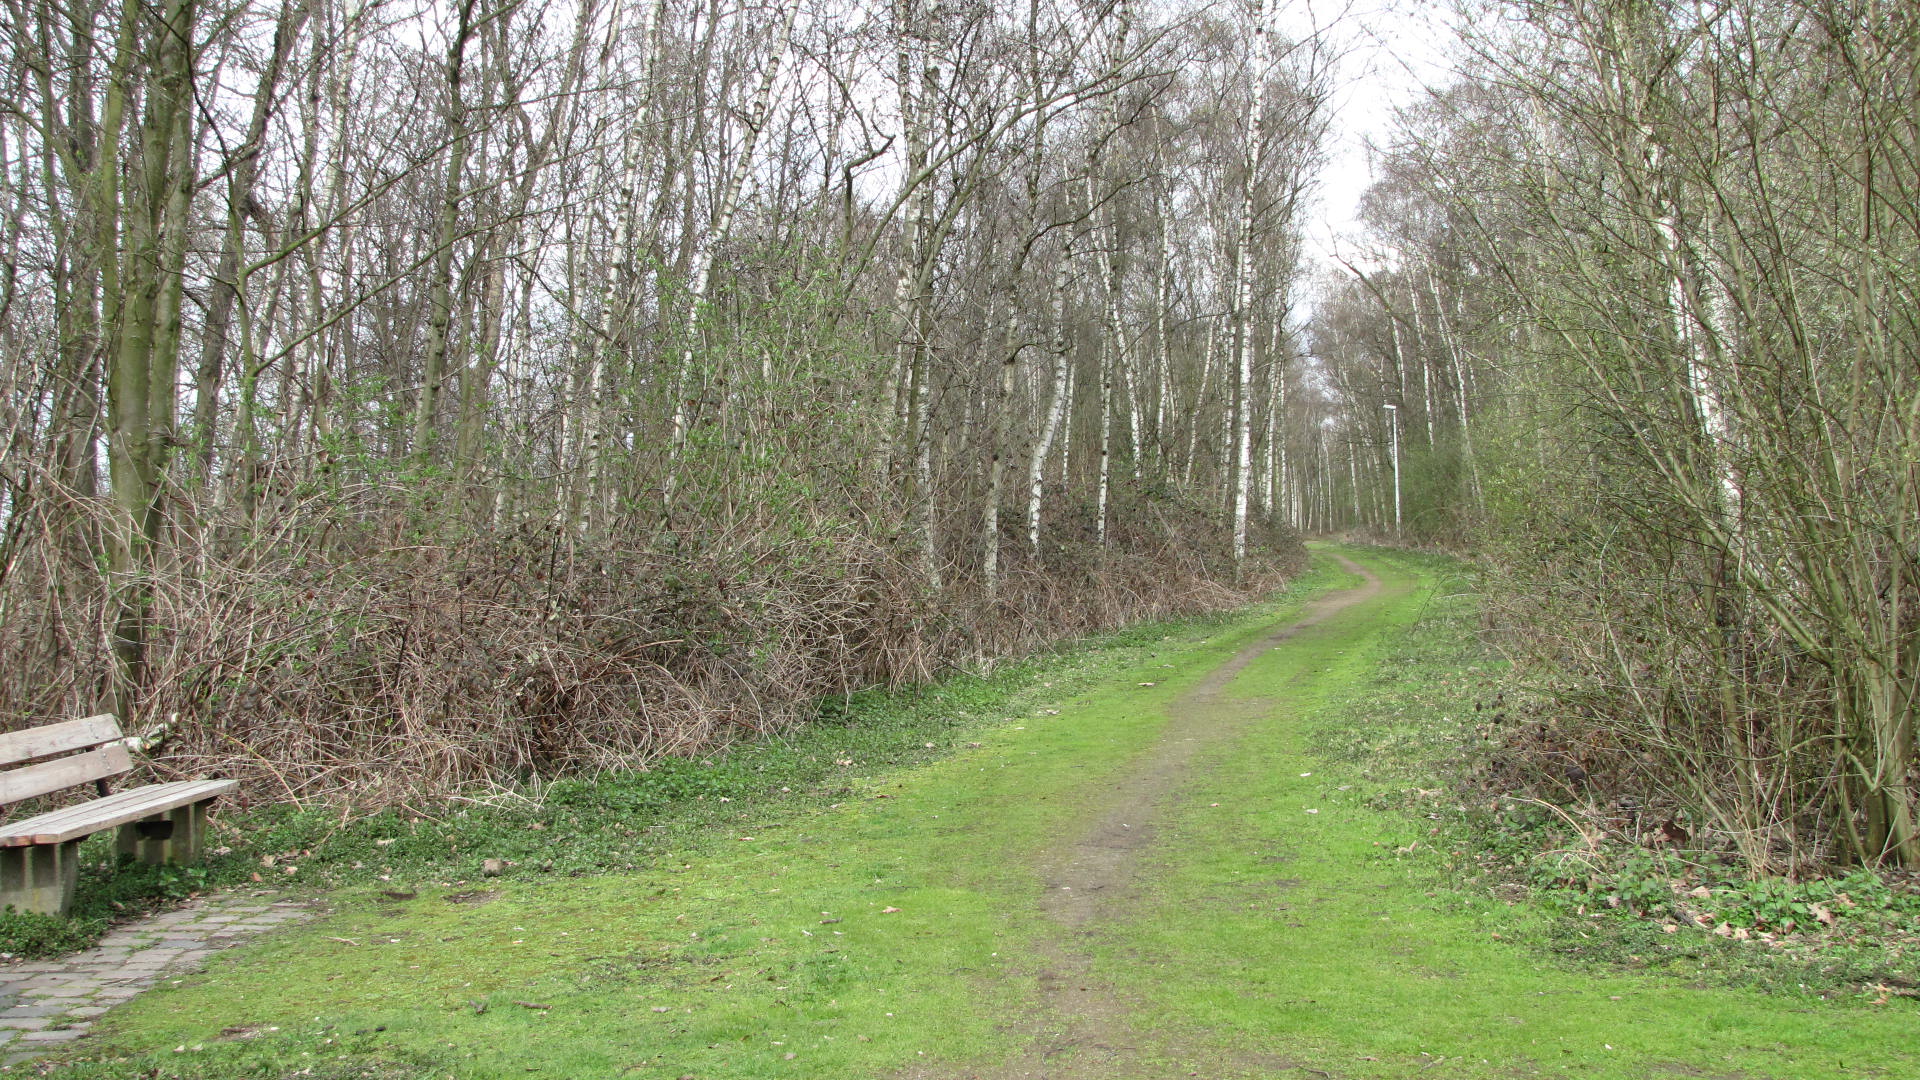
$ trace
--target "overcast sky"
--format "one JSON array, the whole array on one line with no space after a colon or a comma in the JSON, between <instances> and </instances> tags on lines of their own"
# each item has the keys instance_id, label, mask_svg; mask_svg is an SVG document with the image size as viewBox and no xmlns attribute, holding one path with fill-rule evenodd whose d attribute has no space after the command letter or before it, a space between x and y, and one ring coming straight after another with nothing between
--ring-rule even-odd
<instances>
[{"instance_id":1,"label":"overcast sky","mask_svg":"<svg viewBox=\"0 0 1920 1080\"><path fill-rule=\"evenodd\" d=\"M1330 262L1334 251L1351 251L1358 229L1359 200L1372 178L1367 145L1387 142L1394 109L1419 99L1429 87L1445 83L1450 69L1448 50L1452 38L1444 10L1430 0L1281 0L1281 27L1296 40L1317 31L1324 33L1339 57L1327 144L1328 161L1320 179L1318 205L1309 210L1307 226L1308 256L1313 266Z\"/></svg>"}]
</instances>

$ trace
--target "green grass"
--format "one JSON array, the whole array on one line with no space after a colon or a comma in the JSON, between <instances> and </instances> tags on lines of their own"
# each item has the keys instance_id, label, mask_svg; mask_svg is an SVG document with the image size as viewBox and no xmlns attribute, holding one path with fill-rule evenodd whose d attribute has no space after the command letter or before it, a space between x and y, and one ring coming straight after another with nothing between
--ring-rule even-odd
<instances>
[{"instance_id":1,"label":"green grass","mask_svg":"<svg viewBox=\"0 0 1920 1080\"><path fill-rule=\"evenodd\" d=\"M1161 1028L1233 1044L1244 1051L1274 1050L1342 1076L1403 1076L1446 1059L1446 1075L1641 1077L1668 1072L1801 1077L1905 1075L1912 1069L1912 1003L1877 1007L1703 985L1705 964L1664 973L1624 973L1561 960L1546 950L1565 928L1545 913L1456 885L1474 853L1457 848L1460 808L1434 802L1434 759L1460 750L1455 726L1415 712L1433 685L1475 686L1490 679L1487 662L1459 631L1470 612L1433 595L1454 590L1447 564L1404 556L1374 556L1390 588L1361 618L1324 625L1245 673L1234 689L1278 716L1219 757L1164 850L1159 901L1138 923L1109 929L1105 972L1116 981L1150 966L1134 987Z\"/></svg>"},{"instance_id":2,"label":"green grass","mask_svg":"<svg viewBox=\"0 0 1920 1080\"><path fill-rule=\"evenodd\" d=\"M419 894L396 902L365 886L337 894L331 917L223 956L210 971L117 1008L66 1075L182 1077L878 1077L927 1067L987 1070L1019 1056L1022 1022L1036 1004L1036 955L1089 949L1093 973L1134 1008L1129 1024L1148 1076L1168 1075L1171 1062L1209 1063L1208 1075L1296 1075L1295 1064L1344 1077L1711 1074L1808 1077L1910 1075L1913 1009L1705 986L1695 972L1614 973L1553 955L1553 918L1453 884L1473 855L1443 846L1460 814L1418 793L1435 760L1455 751L1417 709L1436 681L1488 679L1486 660L1457 644L1471 605L1445 599L1452 563L1356 550L1387 582L1384 593L1260 656L1228 691L1240 725L1174 798L1143 862L1142 895L1088 936L1068 934L1039 915L1041 852L1074 832L1081 811L1164 730L1167 706L1236 650L1344 576L1324 557L1290 597L1230 622L1136 631L1095 652L852 712L842 726L686 769L691 793L623 810L612 791L643 780L591 783L539 810L542 831L395 821L410 832L314 849L314 870L360 861ZM509 879L447 876L512 843L528 844Z\"/></svg>"}]
</instances>

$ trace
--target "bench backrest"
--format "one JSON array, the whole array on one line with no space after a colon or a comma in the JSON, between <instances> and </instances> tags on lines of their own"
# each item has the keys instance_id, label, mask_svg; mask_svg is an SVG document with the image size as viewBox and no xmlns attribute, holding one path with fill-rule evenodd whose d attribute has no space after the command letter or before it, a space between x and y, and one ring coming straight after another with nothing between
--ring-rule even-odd
<instances>
[{"instance_id":1,"label":"bench backrest","mask_svg":"<svg viewBox=\"0 0 1920 1080\"><path fill-rule=\"evenodd\" d=\"M104 714L0 735L0 767L66 753L70 755L0 773L0 807L74 786L126 773L132 769L132 759L115 716Z\"/></svg>"}]
</instances>

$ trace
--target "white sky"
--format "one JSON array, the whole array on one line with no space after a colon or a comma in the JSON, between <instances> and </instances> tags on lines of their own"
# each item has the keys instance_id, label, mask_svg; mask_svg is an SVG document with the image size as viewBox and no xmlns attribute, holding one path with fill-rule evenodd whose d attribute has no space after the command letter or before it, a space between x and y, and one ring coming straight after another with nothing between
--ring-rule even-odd
<instances>
[{"instance_id":1,"label":"white sky","mask_svg":"<svg viewBox=\"0 0 1920 1080\"><path fill-rule=\"evenodd\" d=\"M1328 160L1320 179L1317 205L1309 209L1306 230L1310 266L1331 264L1334 252L1352 253L1358 236L1359 200L1372 179L1369 144L1384 144L1390 134L1393 110L1420 99L1428 87L1446 83L1451 69L1448 52L1453 36L1442 10L1431 0L1281 0L1280 25L1291 37L1302 38L1319 29L1338 57L1327 144Z\"/></svg>"}]
</instances>

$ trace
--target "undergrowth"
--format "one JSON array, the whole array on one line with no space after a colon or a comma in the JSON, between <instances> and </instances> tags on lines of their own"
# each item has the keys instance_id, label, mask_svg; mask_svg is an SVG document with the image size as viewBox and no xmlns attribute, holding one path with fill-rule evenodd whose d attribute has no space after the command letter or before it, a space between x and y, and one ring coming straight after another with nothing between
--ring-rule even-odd
<instances>
[{"instance_id":1,"label":"undergrowth","mask_svg":"<svg viewBox=\"0 0 1920 1080\"><path fill-rule=\"evenodd\" d=\"M368 808L419 805L557 778L632 768L802 726L818 701L870 687L916 686L952 670L1048 648L1051 642L1140 622L1235 609L1299 571L1303 549L1290 530L1263 525L1244 575L1233 563L1230 532L1201 506L1129 486L1115 494L1113 527L1102 545L1077 526L1094 511L1060 495L1049 508L1049 540L1035 556L1009 520L999 587L991 597L969 575L976 560L956 551L941 586L928 580L908 530L834 506L731 529L623 530L587 538L543 521L487 523L408 517L378 503L348 510L322 499L277 514L271 539L217 520L178 537L186 548L152 573L144 673L135 687L113 682L114 664L84 656L118 594L74 573L61 548L38 545L8 565L0 601L0 730L83 716L113 700L129 732L167 731L161 750L142 769L154 780L218 776L242 780L241 799Z\"/></svg>"},{"instance_id":2,"label":"undergrowth","mask_svg":"<svg viewBox=\"0 0 1920 1080\"><path fill-rule=\"evenodd\" d=\"M1511 687L1505 665L1480 637L1480 605L1466 576L1440 588L1418 624L1405 635L1344 722L1322 733L1326 753L1356 763L1385 787L1374 803L1426 818L1428 837L1408 851L1469 892L1487 892L1503 903L1536 905L1552 918L1541 947L1568 958L1633 968L1664 969L1769 989L1866 995L1874 999L1920 996L1920 890L1912 876L1857 867L1799 880L1745 877L1734 851L1700 844L1666 811L1656 815L1546 750L1517 763L1512 751Z\"/></svg>"}]
</instances>

